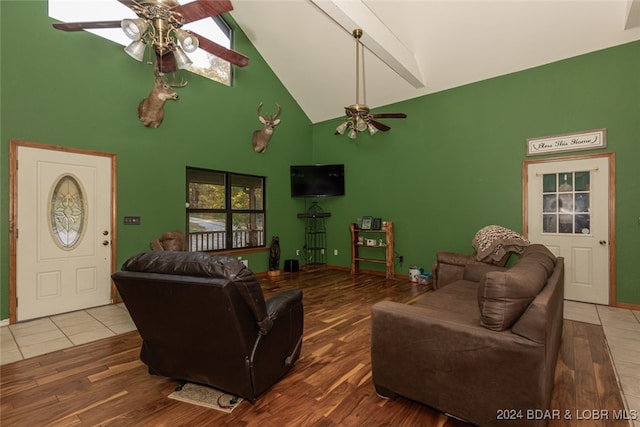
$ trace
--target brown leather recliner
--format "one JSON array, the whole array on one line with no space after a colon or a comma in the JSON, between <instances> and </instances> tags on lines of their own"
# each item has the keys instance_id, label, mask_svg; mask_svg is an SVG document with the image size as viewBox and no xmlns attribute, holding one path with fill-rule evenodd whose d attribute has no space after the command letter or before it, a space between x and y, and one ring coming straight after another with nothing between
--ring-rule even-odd
<instances>
[{"instance_id":1,"label":"brown leather recliner","mask_svg":"<svg viewBox=\"0 0 640 427\"><path fill-rule=\"evenodd\" d=\"M211 256L205 253L166 251L153 251L135 255L124 263L121 270L111 276L143 340L140 356L152 374L211 386L254 402L258 396L282 378L291 368L300 355L303 329L303 314L302 291L297 289L282 292L265 301L261 288L253 273L238 260L227 256Z\"/></svg>"}]
</instances>

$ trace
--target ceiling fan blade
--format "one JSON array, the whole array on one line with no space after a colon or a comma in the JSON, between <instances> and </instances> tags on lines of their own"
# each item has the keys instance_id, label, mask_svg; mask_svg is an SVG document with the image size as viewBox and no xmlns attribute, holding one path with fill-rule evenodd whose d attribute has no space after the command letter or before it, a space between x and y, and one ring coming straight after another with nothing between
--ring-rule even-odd
<instances>
[{"instance_id":1,"label":"ceiling fan blade","mask_svg":"<svg viewBox=\"0 0 640 427\"><path fill-rule=\"evenodd\" d=\"M374 120L370 120L369 122L376 128L381 131L387 131L391 129L390 127Z\"/></svg>"},{"instance_id":2,"label":"ceiling fan blade","mask_svg":"<svg viewBox=\"0 0 640 427\"><path fill-rule=\"evenodd\" d=\"M216 43L190 30L190 32L199 39L199 47L204 50L222 59L226 60L235 65L241 67L247 66L249 62L249 58L238 52L231 50Z\"/></svg>"},{"instance_id":3,"label":"ceiling fan blade","mask_svg":"<svg viewBox=\"0 0 640 427\"><path fill-rule=\"evenodd\" d=\"M118 0L120 3L126 6L131 8L131 6L135 5L140 6L140 5L137 1L131 0Z\"/></svg>"},{"instance_id":4,"label":"ceiling fan blade","mask_svg":"<svg viewBox=\"0 0 640 427\"><path fill-rule=\"evenodd\" d=\"M177 67L174 54L173 52L169 52L163 55L156 54L156 66L159 73L165 74L172 73L176 71Z\"/></svg>"},{"instance_id":5,"label":"ceiling fan blade","mask_svg":"<svg viewBox=\"0 0 640 427\"><path fill-rule=\"evenodd\" d=\"M83 22L61 23L54 23L53 27L59 30L66 31L81 31L87 29L93 29L116 28L120 28L121 24L120 20L116 21L105 21Z\"/></svg>"},{"instance_id":6,"label":"ceiling fan blade","mask_svg":"<svg viewBox=\"0 0 640 427\"><path fill-rule=\"evenodd\" d=\"M406 114L402 113L381 113L377 114L371 114L371 117L376 118L406 118L407 116Z\"/></svg>"},{"instance_id":7,"label":"ceiling fan blade","mask_svg":"<svg viewBox=\"0 0 640 427\"><path fill-rule=\"evenodd\" d=\"M208 17L216 16L229 11L234 10L230 0L194 0L192 2L172 8L171 11L179 13L184 17L184 24L202 19Z\"/></svg>"}]
</instances>

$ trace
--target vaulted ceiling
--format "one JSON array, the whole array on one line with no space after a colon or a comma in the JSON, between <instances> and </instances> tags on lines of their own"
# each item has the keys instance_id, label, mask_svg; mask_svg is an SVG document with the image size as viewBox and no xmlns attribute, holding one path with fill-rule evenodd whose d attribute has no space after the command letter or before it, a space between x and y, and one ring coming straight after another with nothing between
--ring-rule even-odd
<instances>
[{"instance_id":1,"label":"vaulted ceiling","mask_svg":"<svg viewBox=\"0 0 640 427\"><path fill-rule=\"evenodd\" d=\"M285 0L234 0L231 14L313 123L342 116L344 107L355 102L355 42L351 32L356 26L364 30L366 85L366 103L373 108L546 64L640 39L640 0Z\"/></svg>"},{"instance_id":2,"label":"vaulted ceiling","mask_svg":"<svg viewBox=\"0 0 640 427\"><path fill-rule=\"evenodd\" d=\"M375 112L396 112L391 108L375 109L382 106L546 64L640 39L640 0L233 0L232 16L313 123L343 116L344 107L356 102L355 42L351 32L356 28L363 29L362 43L366 46L364 58L366 97L360 91L360 98ZM61 21L119 19L135 16L131 10L115 0L49 0L51 16ZM70 5L75 17L65 16L58 4ZM108 30L127 40L119 29ZM202 19L196 23L212 24ZM194 0L178 0L183 4ZM263 100L270 104L279 100Z\"/></svg>"}]
</instances>

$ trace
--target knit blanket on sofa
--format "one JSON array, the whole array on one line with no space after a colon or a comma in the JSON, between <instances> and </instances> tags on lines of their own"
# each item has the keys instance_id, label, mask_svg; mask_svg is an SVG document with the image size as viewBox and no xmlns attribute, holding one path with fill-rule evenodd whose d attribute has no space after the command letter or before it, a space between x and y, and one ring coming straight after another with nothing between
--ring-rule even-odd
<instances>
[{"instance_id":1,"label":"knit blanket on sofa","mask_svg":"<svg viewBox=\"0 0 640 427\"><path fill-rule=\"evenodd\" d=\"M476 252L476 259L483 262L500 261L507 252L511 252L521 254L526 247L530 244L529 240L518 233L512 230L496 225L491 225L483 228L478 231L473 239L472 244Z\"/></svg>"}]
</instances>

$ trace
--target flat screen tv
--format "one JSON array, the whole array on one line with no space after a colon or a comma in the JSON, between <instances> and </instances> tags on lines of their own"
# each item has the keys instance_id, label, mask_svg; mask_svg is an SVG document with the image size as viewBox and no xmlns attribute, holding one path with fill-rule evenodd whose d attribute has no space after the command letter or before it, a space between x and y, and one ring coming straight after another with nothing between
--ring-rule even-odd
<instances>
[{"instance_id":1,"label":"flat screen tv","mask_svg":"<svg viewBox=\"0 0 640 427\"><path fill-rule=\"evenodd\" d=\"M343 196L345 193L344 168L344 164L335 164L331 165L294 165L290 166L291 192L291 197L316 197Z\"/></svg>"}]
</instances>

